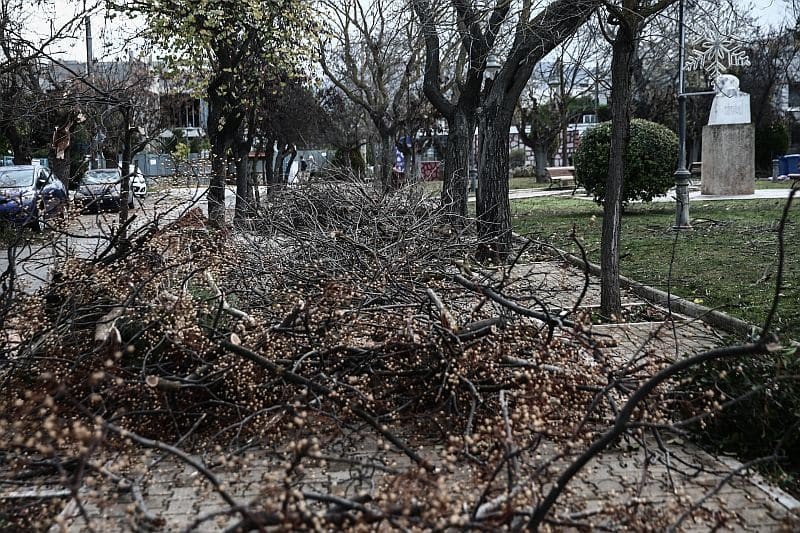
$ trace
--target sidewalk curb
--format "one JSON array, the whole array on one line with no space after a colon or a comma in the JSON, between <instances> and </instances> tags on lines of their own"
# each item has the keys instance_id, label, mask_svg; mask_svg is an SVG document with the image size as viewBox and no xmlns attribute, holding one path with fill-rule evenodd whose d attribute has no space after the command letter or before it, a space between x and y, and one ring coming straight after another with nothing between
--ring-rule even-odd
<instances>
[{"instance_id":1,"label":"sidewalk curb","mask_svg":"<svg viewBox=\"0 0 800 533\"><path fill-rule=\"evenodd\" d=\"M700 305L685 299L620 275L620 284L642 298L662 306L670 308L674 312L698 319L714 327L736 335L748 336L761 330L758 327L714 309ZM559 250L559 254L574 266L585 270L588 266L583 260L566 252ZM600 277L601 271L600 266L592 263L588 263L589 273Z\"/></svg>"},{"instance_id":2,"label":"sidewalk curb","mask_svg":"<svg viewBox=\"0 0 800 533\"><path fill-rule=\"evenodd\" d=\"M750 336L760 331L760 327L751 324L722 312L690 301L675 295L620 275L620 285L633 292L638 296L653 303L669 308L674 312L698 319L709 325L727 332L744 337ZM554 256L562 258L572 265L599 277L601 273L601 267L591 262L585 262L580 258L558 248L550 246ZM528 240L528 238L513 232L515 238Z\"/></svg>"}]
</instances>

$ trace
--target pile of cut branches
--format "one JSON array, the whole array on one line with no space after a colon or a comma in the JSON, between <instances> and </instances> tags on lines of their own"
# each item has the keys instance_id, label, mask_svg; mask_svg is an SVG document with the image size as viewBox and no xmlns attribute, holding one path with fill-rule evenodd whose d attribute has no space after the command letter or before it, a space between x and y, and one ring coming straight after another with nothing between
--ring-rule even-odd
<instances>
[{"instance_id":1,"label":"pile of cut branches","mask_svg":"<svg viewBox=\"0 0 800 533\"><path fill-rule=\"evenodd\" d=\"M0 459L11 480L50 470L76 488L91 470L111 482L140 479L128 464L108 468L110 452L144 446L167 452L202 472L246 529L269 525L328 528L357 523L422 527L517 527L541 523L589 451L586 462L629 430L628 423L664 423L664 406L643 401L668 378L656 380L627 411L619 408L666 365L664 359L640 357L621 366L610 360L580 315L551 311L513 266L536 257L535 248L524 247L509 267L485 267L470 261L476 243L468 223L455 227L431 204L411 191L382 198L359 184L319 183L275 192L251 228L226 238L206 228L202 214L194 210L168 226L141 231L137 245L104 259L68 259L45 289L5 310L16 341L5 345L0 424ZM376 454L388 445L416 466L404 472L385 468L385 458L373 457L385 476L371 502L295 490L304 485L300 464L331 457L330 449L367 432L375 436ZM238 504L224 491L209 466L253 448L269 449L287 459L285 474L263 490L271 496L251 505ZM456 490L448 486L459 461L470 479ZM420 445L444 444L438 456L420 453ZM570 465L578 467L552 489L555 474ZM197 463L188 453L206 455L207 465ZM545 441L556 450L541 458ZM668 523L669 509L655 513ZM629 437L641 441L641 432L631 431Z\"/></svg>"}]
</instances>

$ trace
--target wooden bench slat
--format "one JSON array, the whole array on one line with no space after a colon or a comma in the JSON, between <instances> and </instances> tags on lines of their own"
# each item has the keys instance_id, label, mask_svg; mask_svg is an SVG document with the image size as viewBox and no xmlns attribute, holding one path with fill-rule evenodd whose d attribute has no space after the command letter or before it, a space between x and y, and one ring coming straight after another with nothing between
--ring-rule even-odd
<instances>
[{"instance_id":1,"label":"wooden bench slat","mask_svg":"<svg viewBox=\"0 0 800 533\"><path fill-rule=\"evenodd\" d=\"M569 186L574 187L576 186L575 177L575 171L574 166L563 166L561 167L547 167L546 170L550 178L551 186L556 185L559 187Z\"/></svg>"}]
</instances>

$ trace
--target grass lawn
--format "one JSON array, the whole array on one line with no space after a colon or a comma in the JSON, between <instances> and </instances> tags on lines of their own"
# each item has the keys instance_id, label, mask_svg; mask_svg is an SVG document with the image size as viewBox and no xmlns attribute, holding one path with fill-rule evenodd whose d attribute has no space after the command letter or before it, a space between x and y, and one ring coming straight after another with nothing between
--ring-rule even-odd
<instances>
[{"instance_id":1,"label":"grass lawn","mask_svg":"<svg viewBox=\"0 0 800 533\"><path fill-rule=\"evenodd\" d=\"M754 324L761 325L774 295L777 266L777 228L784 204L784 200L752 200L748 201L715 201L691 204L689 209L694 230L676 233L670 229L675 217L674 203L637 204L628 207L623 217L621 240L621 267L623 275L667 291L673 254L671 289L673 293L709 307L716 308ZM565 198L548 197L512 201L515 230L523 234L550 242L569 251L578 252L569 237L573 224L592 262L599 263L602 208L591 201ZM792 207L785 234L786 255L784 281L775 327L784 339L800 340L800 202L796 200Z\"/></svg>"},{"instance_id":2,"label":"grass lawn","mask_svg":"<svg viewBox=\"0 0 800 533\"><path fill-rule=\"evenodd\" d=\"M755 189L778 189L787 188L791 187L792 181L787 180L781 181L757 180L755 182Z\"/></svg>"}]
</instances>

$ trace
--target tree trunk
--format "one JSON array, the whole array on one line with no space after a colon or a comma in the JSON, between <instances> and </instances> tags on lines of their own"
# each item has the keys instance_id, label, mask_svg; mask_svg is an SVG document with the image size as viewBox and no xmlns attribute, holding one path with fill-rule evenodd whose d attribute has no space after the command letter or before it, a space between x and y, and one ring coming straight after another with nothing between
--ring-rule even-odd
<instances>
[{"instance_id":1,"label":"tree trunk","mask_svg":"<svg viewBox=\"0 0 800 533\"><path fill-rule=\"evenodd\" d=\"M265 156L263 165L264 179L264 185L270 186L274 184L275 165L276 159L274 146L275 148L276 139L270 139L264 149Z\"/></svg>"},{"instance_id":2,"label":"tree trunk","mask_svg":"<svg viewBox=\"0 0 800 533\"><path fill-rule=\"evenodd\" d=\"M282 149L278 149L275 155L273 169L273 181L269 182L271 186L281 185L285 185L284 180L284 161L286 156L286 152Z\"/></svg>"},{"instance_id":3,"label":"tree trunk","mask_svg":"<svg viewBox=\"0 0 800 533\"><path fill-rule=\"evenodd\" d=\"M71 176L70 153L70 144L69 139L73 122L67 117L60 116L57 121L65 125L58 126L48 150L48 160L49 166L54 175L58 177L66 189L68 189ZM62 158L58 157L60 151ZM30 163L29 159L26 164Z\"/></svg>"},{"instance_id":4,"label":"tree trunk","mask_svg":"<svg viewBox=\"0 0 800 533\"><path fill-rule=\"evenodd\" d=\"M605 190L601 245L601 312L608 317L619 317L621 310L619 250L622 204L622 190L624 175L624 160L630 136L630 123L631 93L630 89L631 67L634 49L633 29L622 21L619 27L612 47L612 90L611 99L612 127L609 170Z\"/></svg>"},{"instance_id":5,"label":"tree trunk","mask_svg":"<svg viewBox=\"0 0 800 533\"><path fill-rule=\"evenodd\" d=\"M251 214L253 201L252 190L250 186L249 173L249 154L252 143L247 140L240 140L236 145L236 159L235 163L236 173L236 196L234 216L234 224L240 224Z\"/></svg>"},{"instance_id":6,"label":"tree trunk","mask_svg":"<svg viewBox=\"0 0 800 533\"><path fill-rule=\"evenodd\" d=\"M470 147L475 126L475 120L467 113L458 109L448 121L448 135L444 158L444 168L441 203L447 215L454 221L463 221L467 214L467 192L469 184Z\"/></svg>"},{"instance_id":7,"label":"tree trunk","mask_svg":"<svg viewBox=\"0 0 800 533\"><path fill-rule=\"evenodd\" d=\"M55 151L51 149L48 154L48 165L52 172L57 176L64 186L68 190L70 179L71 170L70 167L69 148L68 148L63 159L57 159L55 156ZM69 195L66 196L69 202ZM31 164L29 160L27 164Z\"/></svg>"},{"instance_id":8,"label":"tree trunk","mask_svg":"<svg viewBox=\"0 0 800 533\"><path fill-rule=\"evenodd\" d=\"M285 167L283 181L284 184L288 184L288 181L290 177L291 169L293 163L296 157L297 153L296 149L292 149L289 153L289 159ZM297 179L297 177L294 178Z\"/></svg>"},{"instance_id":9,"label":"tree trunk","mask_svg":"<svg viewBox=\"0 0 800 533\"><path fill-rule=\"evenodd\" d=\"M395 158L395 142L393 136L393 132L389 130L380 131L381 146L380 151L380 180L382 192L386 193L397 189L397 181L394 177L393 170Z\"/></svg>"},{"instance_id":10,"label":"tree trunk","mask_svg":"<svg viewBox=\"0 0 800 533\"><path fill-rule=\"evenodd\" d=\"M119 240L121 244L127 241L126 229L124 225L128 218L129 212L129 199L131 184L130 165L132 157L132 146L131 109L129 106L125 106L122 111L123 117L123 141L120 167L122 178L120 188L120 200L119 217L120 228ZM116 155L113 160L114 167L116 165ZM105 167L109 167L107 159Z\"/></svg>"},{"instance_id":11,"label":"tree trunk","mask_svg":"<svg viewBox=\"0 0 800 533\"><path fill-rule=\"evenodd\" d=\"M412 141L411 147L405 155L405 180L406 184L416 183L418 181L417 170L417 162L416 157L417 153L416 148L416 142Z\"/></svg>"},{"instance_id":12,"label":"tree trunk","mask_svg":"<svg viewBox=\"0 0 800 533\"><path fill-rule=\"evenodd\" d=\"M224 133L222 120L223 98L210 88L208 92L209 100L208 133L211 146L211 173L207 195L209 224L214 228L221 229L225 224L225 169L229 142Z\"/></svg>"},{"instance_id":13,"label":"tree trunk","mask_svg":"<svg viewBox=\"0 0 800 533\"><path fill-rule=\"evenodd\" d=\"M104 146L101 150L102 155L104 160L104 168L116 168L118 164L118 153L115 146Z\"/></svg>"},{"instance_id":14,"label":"tree trunk","mask_svg":"<svg viewBox=\"0 0 800 533\"><path fill-rule=\"evenodd\" d=\"M498 111L499 106L495 103L484 107L484 116L480 120L480 140L478 164L478 188L476 198L477 228L479 242L476 257L482 261L504 262L511 249L512 237L509 197L508 168L509 132L512 117L510 113L502 113Z\"/></svg>"},{"instance_id":15,"label":"tree trunk","mask_svg":"<svg viewBox=\"0 0 800 533\"><path fill-rule=\"evenodd\" d=\"M543 141L541 139L537 139L534 143L535 173L537 183L549 183L549 178L546 171L549 155L549 142Z\"/></svg>"},{"instance_id":16,"label":"tree trunk","mask_svg":"<svg viewBox=\"0 0 800 533\"><path fill-rule=\"evenodd\" d=\"M215 228L223 228L225 224L225 171L227 147L218 136L211 136L211 174L207 196L208 196L208 213L210 225Z\"/></svg>"},{"instance_id":17,"label":"tree trunk","mask_svg":"<svg viewBox=\"0 0 800 533\"><path fill-rule=\"evenodd\" d=\"M254 160L251 168L248 174L249 186L253 193L253 201L249 210L249 215L255 217L261 205L259 175L257 165L257 160Z\"/></svg>"},{"instance_id":18,"label":"tree trunk","mask_svg":"<svg viewBox=\"0 0 800 533\"><path fill-rule=\"evenodd\" d=\"M701 144L698 138L694 138L690 140L690 154L688 163L691 163L699 161Z\"/></svg>"}]
</instances>

